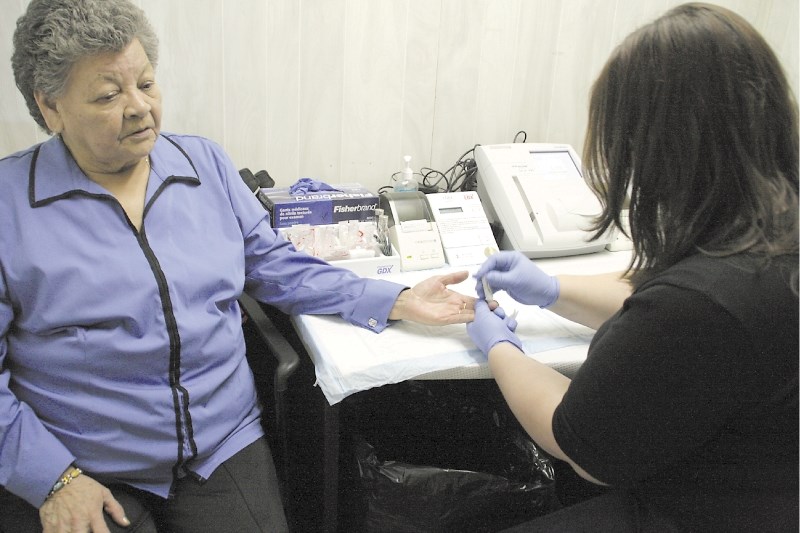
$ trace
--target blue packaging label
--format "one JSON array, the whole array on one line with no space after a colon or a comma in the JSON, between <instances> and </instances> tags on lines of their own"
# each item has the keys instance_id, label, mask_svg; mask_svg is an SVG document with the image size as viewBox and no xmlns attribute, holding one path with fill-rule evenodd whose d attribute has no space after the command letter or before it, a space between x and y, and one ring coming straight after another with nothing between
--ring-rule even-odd
<instances>
[{"instance_id":1,"label":"blue packaging label","mask_svg":"<svg viewBox=\"0 0 800 533\"><path fill-rule=\"evenodd\" d=\"M305 195L291 195L288 188L262 189L267 197L273 228L289 227L298 224L332 224L348 220L374 220L374 212L378 205L378 196L357 184L345 184L336 186L342 190L313 192Z\"/></svg>"}]
</instances>

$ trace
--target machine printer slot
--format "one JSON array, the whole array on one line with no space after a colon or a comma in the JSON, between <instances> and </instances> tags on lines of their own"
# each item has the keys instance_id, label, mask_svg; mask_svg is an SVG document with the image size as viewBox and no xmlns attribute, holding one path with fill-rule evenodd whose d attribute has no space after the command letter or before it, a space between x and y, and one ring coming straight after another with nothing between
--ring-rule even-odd
<instances>
[{"instance_id":1,"label":"machine printer slot","mask_svg":"<svg viewBox=\"0 0 800 533\"><path fill-rule=\"evenodd\" d=\"M388 217L390 241L400 254L401 270L408 271L436 268L445 265L445 256L437 224L434 220L424 194L419 191L413 192L389 192L381 194L379 203L381 208Z\"/></svg>"}]
</instances>

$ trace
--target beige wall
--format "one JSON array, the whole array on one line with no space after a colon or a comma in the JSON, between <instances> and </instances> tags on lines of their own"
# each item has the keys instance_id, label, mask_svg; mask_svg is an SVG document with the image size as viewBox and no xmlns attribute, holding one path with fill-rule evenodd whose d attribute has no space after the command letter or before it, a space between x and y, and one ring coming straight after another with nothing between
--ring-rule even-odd
<instances>
[{"instance_id":1,"label":"beige wall","mask_svg":"<svg viewBox=\"0 0 800 533\"><path fill-rule=\"evenodd\" d=\"M284 186L306 175L332 183L359 182L374 190L389 183L391 173L400 169L404 153L412 155L414 169L424 166L445 170L473 145L511 142L517 130L526 130L528 141L565 142L581 151L589 86L613 47L629 32L680 1L672 0L136 0L147 12L161 39L161 59L157 73L165 98L164 130L205 135L225 146L238 167L265 168ZM0 156L45 139L32 121L13 82L9 61L14 24L28 0L0 0L4 16L0 17ZM720 4L739 12L759 29L780 56L797 93L798 81L798 0L718 0Z\"/></svg>"}]
</instances>

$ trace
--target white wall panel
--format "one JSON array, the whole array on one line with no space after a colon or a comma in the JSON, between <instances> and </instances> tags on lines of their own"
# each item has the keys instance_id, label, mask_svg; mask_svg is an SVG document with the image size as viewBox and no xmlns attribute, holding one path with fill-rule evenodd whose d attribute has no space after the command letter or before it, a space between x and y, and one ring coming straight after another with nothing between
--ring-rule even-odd
<instances>
[{"instance_id":1,"label":"white wall panel","mask_svg":"<svg viewBox=\"0 0 800 533\"><path fill-rule=\"evenodd\" d=\"M224 87L232 88L235 82L225 79L223 55L224 45L223 3L218 0L141 0L141 6L146 12L160 40L160 52L157 72L164 99L162 127L165 131L202 135L221 143L228 142L224 135L225 95Z\"/></svg>"},{"instance_id":2,"label":"white wall panel","mask_svg":"<svg viewBox=\"0 0 800 533\"><path fill-rule=\"evenodd\" d=\"M489 0L474 0L466 2L458 0L442 0L441 23L439 29L438 65L436 76L436 95L430 161L433 168L444 170L466 149L475 144L474 131L474 116L478 111L476 107L483 25L483 15Z\"/></svg>"},{"instance_id":3,"label":"white wall panel","mask_svg":"<svg viewBox=\"0 0 800 533\"><path fill-rule=\"evenodd\" d=\"M296 176L287 176L289 183L300 177L314 177L331 182L340 182L344 87L345 42L346 0L308 0L302 2L300 24L300 67L299 162Z\"/></svg>"},{"instance_id":4,"label":"white wall panel","mask_svg":"<svg viewBox=\"0 0 800 533\"><path fill-rule=\"evenodd\" d=\"M266 86L263 92L254 87L253 91L263 95L267 109L266 122L262 125L255 124L253 130L249 132L264 146L264 154L254 154L240 161L240 166L249 166L254 172L266 168L278 183L289 184L297 180L300 164L300 121L302 109L300 94L300 78L301 66L300 55L303 38L301 31L301 2L294 0L274 0L269 2L266 23L252 29L253 41L252 47L265 46L267 55L266 72ZM246 54L248 49L234 52Z\"/></svg>"},{"instance_id":5,"label":"white wall panel","mask_svg":"<svg viewBox=\"0 0 800 533\"><path fill-rule=\"evenodd\" d=\"M250 27L249 20L267 21L267 4L262 0L239 0L222 4L223 31L220 40L222 67L220 73L222 80L222 96L221 137L216 141L225 143L228 153L240 167L258 167L253 172L266 167L267 142L264 133L268 117L267 108L270 96L268 78L269 70L267 36L264 31L245 31Z\"/></svg>"},{"instance_id":6,"label":"white wall panel","mask_svg":"<svg viewBox=\"0 0 800 533\"><path fill-rule=\"evenodd\" d=\"M555 85L554 74L559 55L555 46L561 29L561 15L563 3L550 0L523 0L520 4L519 18L516 22L516 39L513 50L515 57L514 76L511 82L514 90L511 101L509 132L501 139L481 139L480 143L487 144L513 141L508 136L524 129L529 141L551 141L548 136L550 120L558 120L560 110L553 111L551 102ZM570 105L583 105L580 101Z\"/></svg>"},{"instance_id":7,"label":"white wall panel","mask_svg":"<svg viewBox=\"0 0 800 533\"><path fill-rule=\"evenodd\" d=\"M511 142L518 130L526 130L529 141L566 142L582 148L590 86L612 49L632 30L659 15L681 0L135 0L147 13L162 41L158 77L164 93L164 130L204 135L223 145L239 167L265 168L285 186L306 175L335 183L358 181L375 190L390 183L390 175L401 167L402 155L411 154L415 170L423 166L446 170L464 152L477 144ZM15 19L23 12L28 0L0 0L4 15L0 23L0 92L0 156L21 149L46 138L31 120L15 86L9 62ZM718 0L752 22L778 53L797 93L798 83L798 2L794 0Z\"/></svg>"},{"instance_id":8,"label":"white wall panel","mask_svg":"<svg viewBox=\"0 0 800 533\"><path fill-rule=\"evenodd\" d=\"M478 74L474 112L475 119L472 132L472 139L482 139L481 143L511 142L510 121L512 106L513 84L517 62L517 55L515 47L519 27L516 23L520 15L520 0L495 0L487 3L483 8L481 32L475 36L480 43L479 57L472 58L478 67ZM463 110L468 116L471 110Z\"/></svg>"},{"instance_id":9,"label":"white wall panel","mask_svg":"<svg viewBox=\"0 0 800 533\"><path fill-rule=\"evenodd\" d=\"M416 170L431 164L430 157L434 132L434 116L436 105L436 84L439 59L439 29L442 23L441 14L441 3L428 0L410 0L407 16L406 35L406 49L402 78L395 81L403 86L400 146L383 164L389 169L389 175L400 168L401 156L412 155L412 164ZM383 179L377 183L384 184Z\"/></svg>"},{"instance_id":10,"label":"white wall panel","mask_svg":"<svg viewBox=\"0 0 800 533\"><path fill-rule=\"evenodd\" d=\"M578 150L581 144L586 123L588 94L593 80L599 72L612 47L613 24L615 19L616 2L600 2L593 0L570 0L564 2L560 18L560 29L555 45L557 59L552 77L552 93L550 101L550 119L546 139L550 142L563 142L573 145ZM589 27L583 21L592 21Z\"/></svg>"},{"instance_id":11,"label":"white wall panel","mask_svg":"<svg viewBox=\"0 0 800 533\"><path fill-rule=\"evenodd\" d=\"M363 179L382 179L396 167L402 134L402 106L405 72L405 55L407 47L408 0L395 0L376 2L372 0L347 0L344 45L341 144L341 181L359 181Z\"/></svg>"}]
</instances>

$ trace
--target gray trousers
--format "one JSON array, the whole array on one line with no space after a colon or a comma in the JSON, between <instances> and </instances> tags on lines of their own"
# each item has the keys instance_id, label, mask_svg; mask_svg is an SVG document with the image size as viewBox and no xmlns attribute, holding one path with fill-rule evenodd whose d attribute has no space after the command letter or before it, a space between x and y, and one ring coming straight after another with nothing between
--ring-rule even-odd
<instances>
[{"instance_id":1,"label":"gray trousers","mask_svg":"<svg viewBox=\"0 0 800 533\"><path fill-rule=\"evenodd\" d=\"M177 481L174 498L167 499L121 484L108 487L123 507L131 523L130 527L121 527L106 515L106 521L111 533L225 533L234 531L244 533L287 532L288 528L279 493L277 477L268 445L265 439L261 438L226 461L202 484L190 477ZM23 500L0 488L0 533L33 533L42 531L38 510Z\"/></svg>"}]
</instances>

